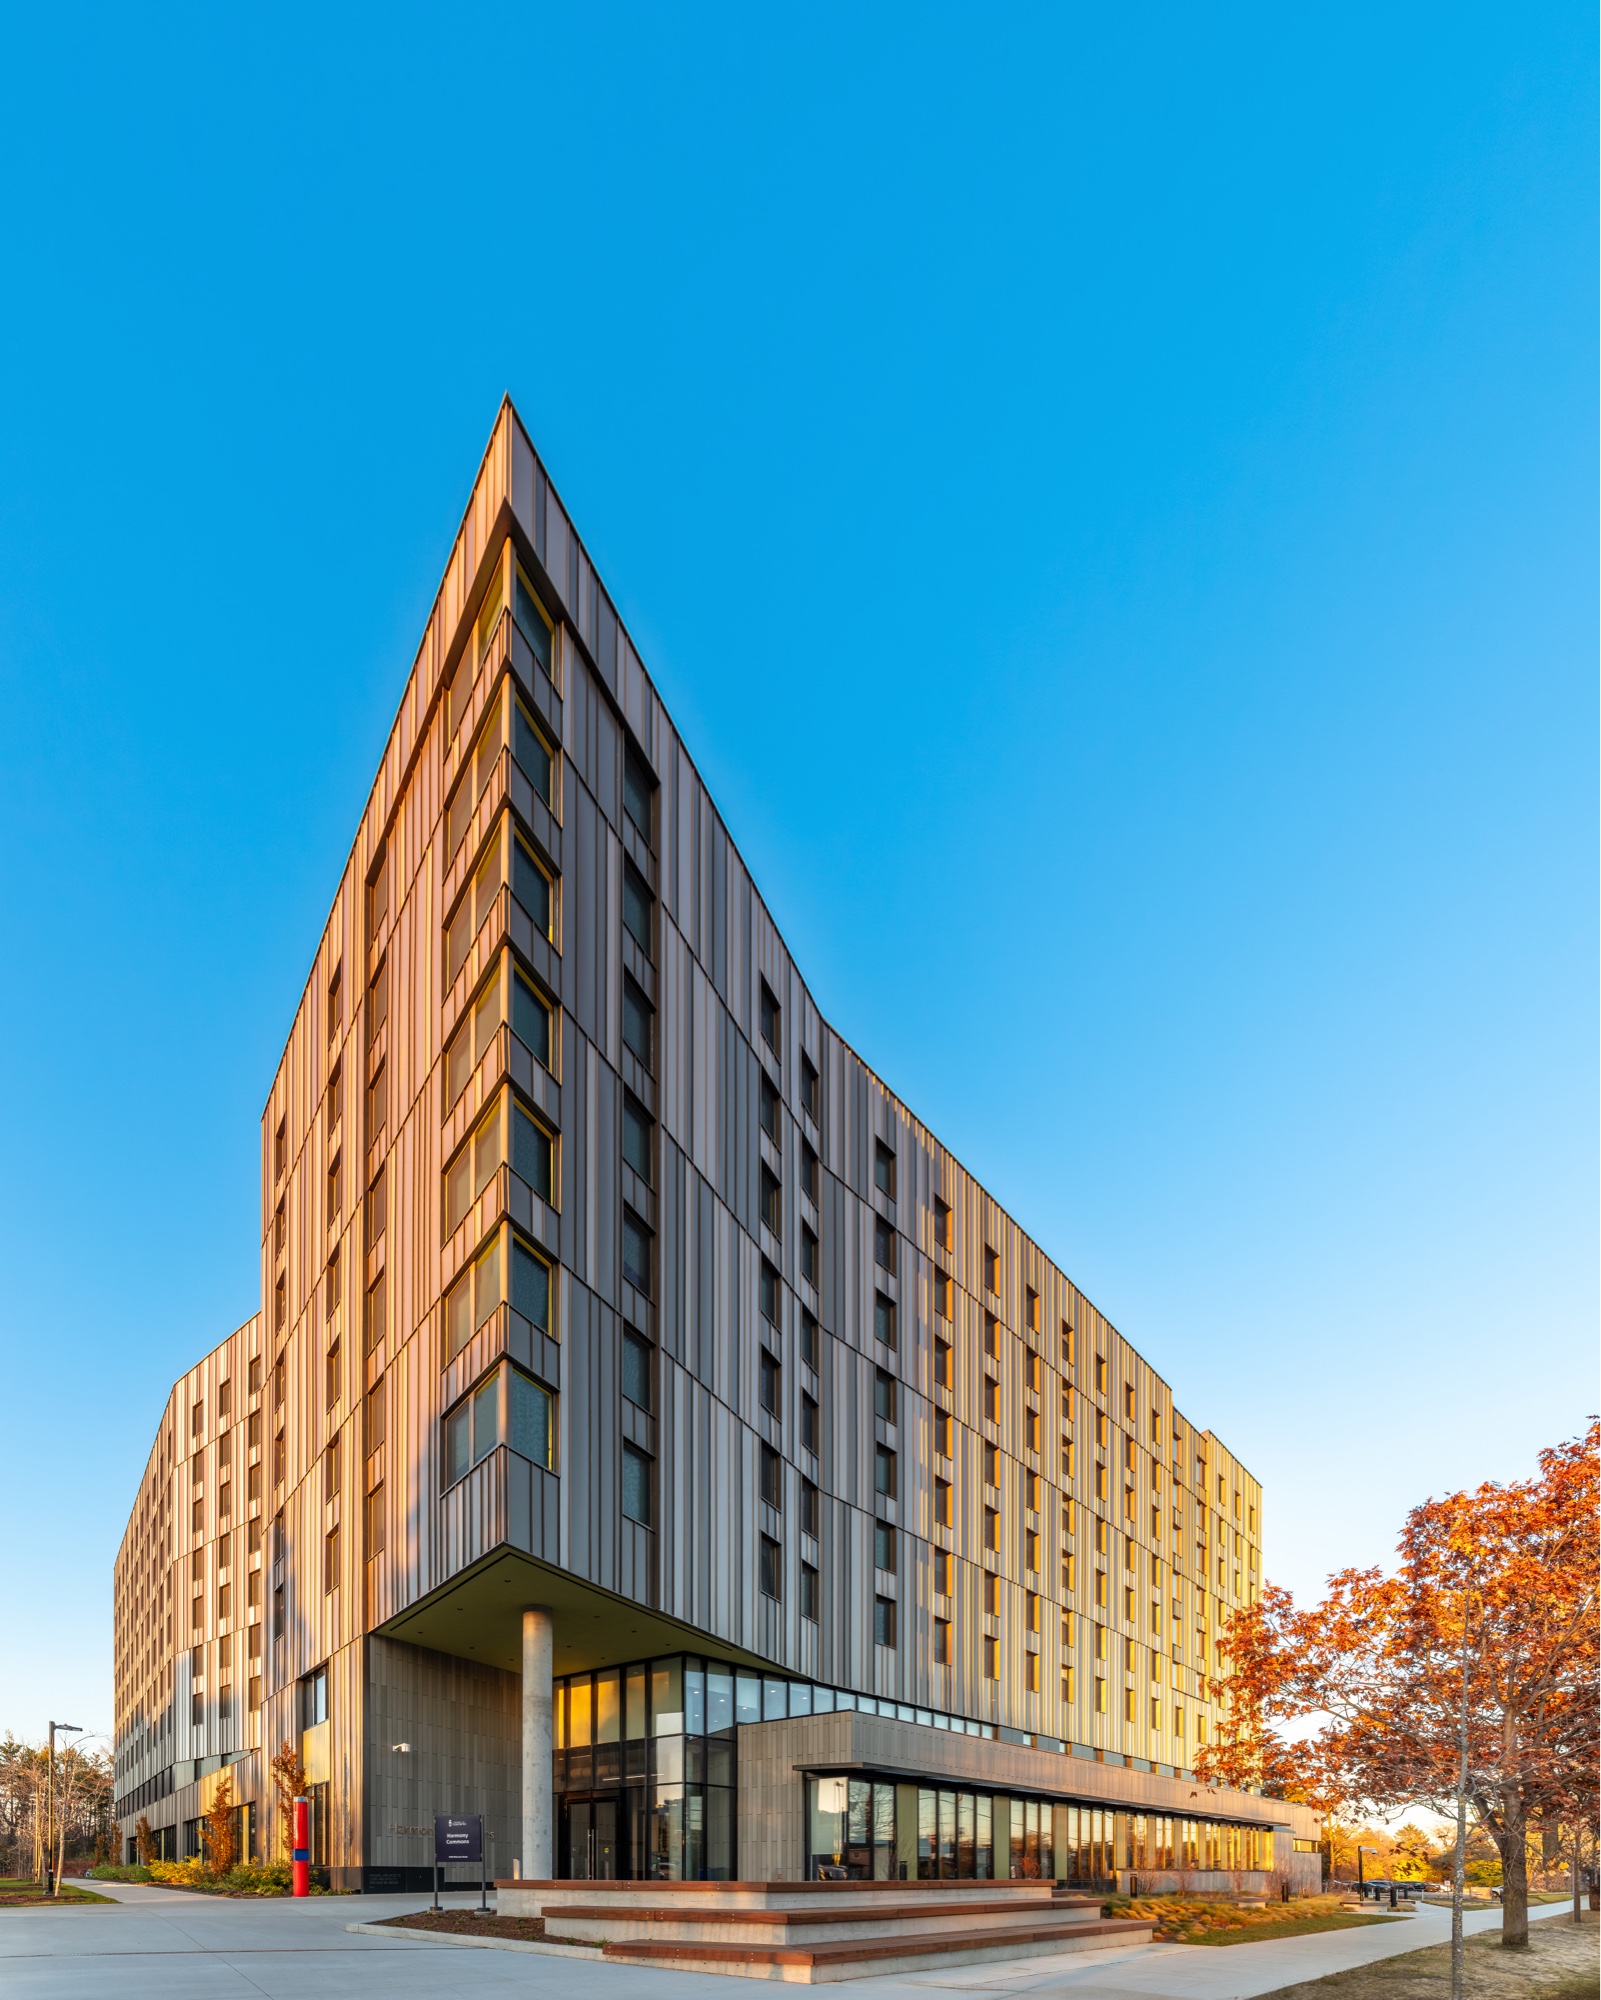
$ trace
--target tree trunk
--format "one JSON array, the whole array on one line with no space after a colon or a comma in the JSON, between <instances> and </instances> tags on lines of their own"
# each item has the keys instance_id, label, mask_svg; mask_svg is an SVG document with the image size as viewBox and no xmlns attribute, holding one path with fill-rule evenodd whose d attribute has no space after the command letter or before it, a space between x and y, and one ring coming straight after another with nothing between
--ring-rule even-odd
<instances>
[{"instance_id":1,"label":"tree trunk","mask_svg":"<svg viewBox=\"0 0 1601 2000\"><path fill-rule=\"evenodd\" d=\"M1528 1888L1525 1814L1521 1792L1509 1786L1505 1795L1501 1823L1494 1836L1502 1860L1502 1946L1523 1947L1528 1945Z\"/></svg>"}]
</instances>

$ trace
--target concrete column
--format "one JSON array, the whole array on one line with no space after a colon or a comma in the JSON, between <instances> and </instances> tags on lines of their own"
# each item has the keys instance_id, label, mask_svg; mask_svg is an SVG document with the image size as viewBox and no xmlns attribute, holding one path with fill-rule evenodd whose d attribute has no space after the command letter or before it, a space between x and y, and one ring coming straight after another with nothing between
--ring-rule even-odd
<instances>
[{"instance_id":1,"label":"concrete column","mask_svg":"<svg viewBox=\"0 0 1601 2000\"><path fill-rule=\"evenodd\" d=\"M525 1607L522 1616L522 1819L521 1872L524 1878L553 1880L555 1860L553 1780L553 1617L548 1607Z\"/></svg>"}]
</instances>

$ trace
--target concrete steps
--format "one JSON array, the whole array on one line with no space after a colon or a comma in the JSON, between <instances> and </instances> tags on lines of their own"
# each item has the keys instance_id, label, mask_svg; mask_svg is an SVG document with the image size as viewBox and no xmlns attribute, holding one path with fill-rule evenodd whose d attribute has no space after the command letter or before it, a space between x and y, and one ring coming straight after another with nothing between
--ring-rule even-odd
<instances>
[{"instance_id":1,"label":"concrete steps","mask_svg":"<svg viewBox=\"0 0 1601 2000\"><path fill-rule=\"evenodd\" d=\"M556 1936L602 1944L606 1957L627 1963L796 1983L826 1983L874 1974L1142 1945L1151 1941L1151 1923L1101 1919L1099 1899L1054 1894L1051 1882L725 1883L517 1882L496 1885L502 1914L542 1914Z\"/></svg>"}]
</instances>

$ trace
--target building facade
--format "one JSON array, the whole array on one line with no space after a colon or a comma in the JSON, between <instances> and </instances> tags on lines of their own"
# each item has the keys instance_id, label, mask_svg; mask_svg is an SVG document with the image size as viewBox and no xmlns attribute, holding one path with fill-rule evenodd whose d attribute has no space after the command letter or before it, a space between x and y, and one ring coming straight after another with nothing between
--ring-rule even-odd
<instances>
[{"instance_id":1,"label":"building facade","mask_svg":"<svg viewBox=\"0 0 1601 2000\"><path fill-rule=\"evenodd\" d=\"M501 1873L530 1872L548 1811L559 1874L1056 1873L1075 1879L1316 1872L1304 1810L1196 1785L1189 1766L1218 1721L1225 1622L1260 1589L1260 1486L819 1014L509 402L499 413L262 1116L262 1309L174 1387L116 1566L118 1816L130 1842L141 1817L174 1852L188 1848L225 1772L256 1854L278 1851L282 1817L269 1763L299 1754L315 1803L317 1859L339 1886L413 1886L428 1861L434 1812L482 1811ZM527 1667L533 1605L548 1665Z\"/></svg>"}]
</instances>

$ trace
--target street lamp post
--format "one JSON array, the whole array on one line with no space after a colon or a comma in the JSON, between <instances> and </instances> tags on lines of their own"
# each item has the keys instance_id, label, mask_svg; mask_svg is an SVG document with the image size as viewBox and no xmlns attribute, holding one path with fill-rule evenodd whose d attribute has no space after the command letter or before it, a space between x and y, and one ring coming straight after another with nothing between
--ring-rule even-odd
<instances>
[{"instance_id":1,"label":"street lamp post","mask_svg":"<svg viewBox=\"0 0 1601 2000\"><path fill-rule=\"evenodd\" d=\"M1357 1848L1358 1872L1358 1883L1359 1899L1365 1899L1365 1893L1362 1855L1367 1854L1376 1854L1377 1850L1370 1846L1363 1846L1359 1844Z\"/></svg>"},{"instance_id":2,"label":"street lamp post","mask_svg":"<svg viewBox=\"0 0 1601 2000\"><path fill-rule=\"evenodd\" d=\"M54 1746L56 1733L83 1733L79 1726L61 1723L51 1720L49 1724L49 1744L47 1756L47 1811L46 1816L45 1893L53 1897L60 1891L55 1872Z\"/></svg>"}]
</instances>

